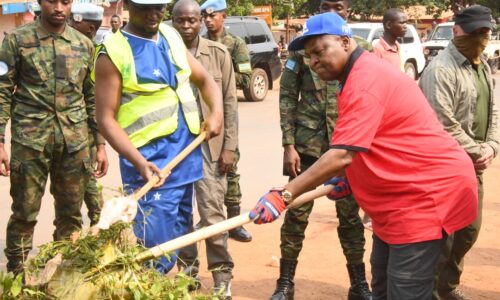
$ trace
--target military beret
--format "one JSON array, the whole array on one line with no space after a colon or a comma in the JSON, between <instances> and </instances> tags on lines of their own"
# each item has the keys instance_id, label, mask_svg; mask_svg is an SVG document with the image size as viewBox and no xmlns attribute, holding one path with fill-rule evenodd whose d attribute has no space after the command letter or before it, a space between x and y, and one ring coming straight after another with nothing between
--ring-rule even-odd
<instances>
[{"instance_id":1,"label":"military beret","mask_svg":"<svg viewBox=\"0 0 500 300\"><path fill-rule=\"evenodd\" d=\"M226 1L224 0L207 0L207 1L203 3L200 7L203 13L204 12L210 14L214 12L218 12L226 10L227 6Z\"/></svg>"},{"instance_id":2,"label":"military beret","mask_svg":"<svg viewBox=\"0 0 500 300\"><path fill-rule=\"evenodd\" d=\"M72 5L71 13L72 13L74 21L79 22L86 20L87 21L102 21L104 10L104 8L93 4L87 3L78 3Z\"/></svg>"},{"instance_id":3,"label":"military beret","mask_svg":"<svg viewBox=\"0 0 500 300\"><path fill-rule=\"evenodd\" d=\"M129 0L132 2L136 4L153 5L165 5L170 3L172 1L170 0Z\"/></svg>"}]
</instances>

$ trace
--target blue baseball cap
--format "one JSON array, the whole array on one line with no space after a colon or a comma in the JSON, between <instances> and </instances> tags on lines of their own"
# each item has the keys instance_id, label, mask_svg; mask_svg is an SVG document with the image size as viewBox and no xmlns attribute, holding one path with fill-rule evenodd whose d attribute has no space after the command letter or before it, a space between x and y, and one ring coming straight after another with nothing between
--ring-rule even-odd
<instances>
[{"instance_id":1,"label":"blue baseball cap","mask_svg":"<svg viewBox=\"0 0 500 300\"><path fill-rule=\"evenodd\" d=\"M313 16L306 21L303 32L303 35L294 39L290 44L288 49L292 51L302 50L308 38L315 36L326 35L334 35L352 37L352 32L346 21L337 14L332 12L324 13Z\"/></svg>"}]
</instances>

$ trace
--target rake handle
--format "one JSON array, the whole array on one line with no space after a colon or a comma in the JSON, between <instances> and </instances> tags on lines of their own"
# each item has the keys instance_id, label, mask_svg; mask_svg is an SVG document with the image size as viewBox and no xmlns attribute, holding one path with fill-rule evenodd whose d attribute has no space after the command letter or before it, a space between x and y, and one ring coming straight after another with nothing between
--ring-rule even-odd
<instances>
[{"instance_id":1,"label":"rake handle","mask_svg":"<svg viewBox=\"0 0 500 300\"><path fill-rule=\"evenodd\" d=\"M206 131L202 131L197 137L161 170L161 174L166 178L176 166L197 147L205 140L206 136ZM159 182L159 176L154 175L148 182L133 194L132 198L137 201L142 198L145 194L151 190L155 184Z\"/></svg>"},{"instance_id":2,"label":"rake handle","mask_svg":"<svg viewBox=\"0 0 500 300\"><path fill-rule=\"evenodd\" d=\"M238 227L253 221L249 216L249 213L244 213L240 215L198 230L161 244L138 254L135 259L138 262L140 262L164 255L164 254L184 247L224 232ZM332 190L333 186L331 184L326 186L321 186L311 191L305 193L294 200L287 208L293 208L314 200L315 199L328 194Z\"/></svg>"}]
</instances>

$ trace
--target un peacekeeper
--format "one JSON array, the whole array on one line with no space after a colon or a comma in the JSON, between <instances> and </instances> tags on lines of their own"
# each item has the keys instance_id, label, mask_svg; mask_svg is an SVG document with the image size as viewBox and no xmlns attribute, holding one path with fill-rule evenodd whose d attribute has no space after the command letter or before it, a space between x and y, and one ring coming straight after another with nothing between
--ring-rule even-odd
<instances>
[{"instance_id":1,"label":"un peacekeeper","mask_svg":"<svg viewBox=\"0 0 500 300\"><path fill-rule=\"evenodd\" d=\"M206 27L207 27L207 32L203 37L223 44L227 47L232 59L235 72L236 83L237 89L244 89L249 87L251 74L251 70L250 55L245 43L241 38L226 32L224 25L224 20L226 17L226 11L227 5L225 0L208 0L200 6ZM239 183L240 175L238 172L237 167L240 157L239 147L235 151L235 161L232 168L227 174L227 190L224 203L227 208L227 218L238 216L240 213L240 207L242 194ZM250 242L252 238L251 234L243 227L241 226L229 231L229 237L241 242Z\"/></svg>"},{"instance_id":2,"label":"un peacekeeper","mask_svg":"<svg viewBox=\"0 0 500 300\"><path fill-rule=\"evenodd\" d=\"M97 134L97 145L94 145L92 135L89 136L91 146L90 150L92 161L97 164L97 170L100 170L102 165L103 172L97 171L91 176L85 191L84 202L88 210L88 216L90 221L90 225L92 226L98 223L103 201L102 193L98 187L96 178L102 178L106 173L109 165L107 155L105 149L105 139L99 134ZM77 3L72 6L71 13L71 17L68 24L86 36L94 42L94 46L96 46L94 40L97 31L101 25L103 16L104 8L90 3Z\"/></svg>"},{"instance_id":3,"label":"un peacekeeper","mask_svg":"<svg viewBox=\"0 0 500 300\"><path fill-rule=\"evenodd\" d=\"M280 113L282 133L282 142L284 149L284 175L288 175L291 179L307 169L323 154L329 149L329 144L338 115L337 110L337 101L338 81L322 81L304 60L304 50L296 52L291 52L282 75L280 85ZM340 242L347 261L347 265L351 286L348 293L348 299L371 299L371 293L365 278L365 267L363 260L365 242L363 225L359 213L359 206L350 194L343 199L335 202L339 225L337 229ZM297 259L301 250L310 213L311 214L314 202L309 202L299 207L287 210L281 230L281 246L280 275L272 299L294 299L294 276L297 264ZM347 20L349 5L349 1L323 0L320 5L320 13L335 12ZM357 43L366 50L372 51L371 44L359 37L354 37Z\"/></svg>"},{"instance_id":4,"label":"un peacekeeper","mask_svg":"<svg viewBox=\"0 0 500 300\"><path fill-rule=\"evenodd\" d=\"M55 215L53 239L59 240L69 237L71 233L81 228L82 220L80 211L84 195L92 170L89 148L89 135L96 135L94 88L89 76L93 55L93 43L77 31L66 24L72 5L72 0L38 0L41 7L41 17L35 21L15 29L5 36L0 52L0 151L1 176L10 176L10 193L13 199L11 216L8 222L5 254L8 260L7 270L16 273L22 272L22 264L32 247L32 238L48 175L53 183L50 190L54 197ZM11 118L12 141L10 166L4 147L5 126ZM102 164L97 172L104 173Z\"/></svg>"}]
</instances>

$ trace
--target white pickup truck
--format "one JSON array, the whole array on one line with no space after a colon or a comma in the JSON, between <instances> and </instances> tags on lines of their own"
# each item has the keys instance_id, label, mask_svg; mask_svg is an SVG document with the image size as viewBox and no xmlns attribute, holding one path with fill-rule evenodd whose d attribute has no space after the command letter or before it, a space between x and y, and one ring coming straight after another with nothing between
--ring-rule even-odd
<instances>
[{"instance_id":1,"label":"white pickup truck","mask_svg":"<svg viewBox=\"0 0 500 300\"><path fill-rule=\"evenodd\" d=\"M439 52L446 48L449 42L453 37L453 30L454 22L449 22L447 23L443 23L436 26L430 35L428 40L423 44L424 48L424 54L426 58L427 63L433 59ZM493 34L489 44L483 53L487 58L493 74L497 72L500 67L500 38L498 33Z\"/></svg>"},{"instance_id":2,"label":"white pickup truck","mask_svg":"<svg viewBox=\"0 0 500 300\"><path fill-rule=\"evenodd\" d=\"M422 45L420 41L418 33L413 25L408 24L405 36L399 41L401 46L401 59L404 65L404 70L407 75L414 79L417 79L419 74L422 72L425 66L425 59L422 50ZM383 31L384 31L382 23L353 23L349 25L353 32L353 34L361 37L373 44L377 43L379 39L383 36Z\"/></svg>"}]
</instances>

